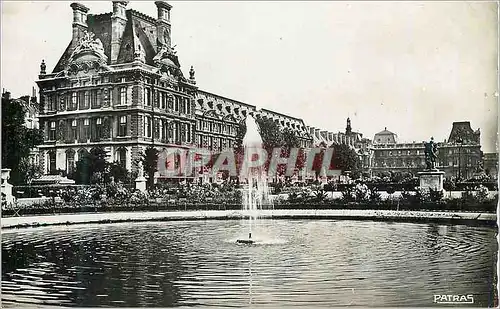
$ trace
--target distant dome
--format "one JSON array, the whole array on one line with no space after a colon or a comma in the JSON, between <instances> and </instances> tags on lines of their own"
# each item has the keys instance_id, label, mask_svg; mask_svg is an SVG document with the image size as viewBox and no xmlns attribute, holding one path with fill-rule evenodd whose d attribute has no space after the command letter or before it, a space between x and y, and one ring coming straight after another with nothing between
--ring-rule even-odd
<instances>
[{"instance_id":1,"label":"distant dome","mask_svg":"<svg viewBox=\"0 0 500 309\"><path fill-rule=\"evenodd\" d=\"M397 143L397 136L396 134L392 132L387 130L387 128L384 128L384 130L379 132L375 134L373 141L374 143L383 144L393 144Z\"/></svg>"}]
</instances>

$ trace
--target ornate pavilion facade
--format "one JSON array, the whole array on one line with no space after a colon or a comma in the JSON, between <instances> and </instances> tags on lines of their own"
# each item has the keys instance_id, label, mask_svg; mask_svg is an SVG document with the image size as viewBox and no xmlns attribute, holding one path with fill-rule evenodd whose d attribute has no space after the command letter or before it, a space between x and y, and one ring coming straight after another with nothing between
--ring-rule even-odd
<instances>
[{"instance_id":1,"label":"ornate pavilion facade","mask_svg":"<svg viewBox=\"0 0 500 309\"><path fill-rule=\"evenodd\" d=\"M69 172L83 155L95 147L100 147L107 151L110 161L116 161L129 170L136 170L136 161L147 146L153 145L159 149L171 147L180 148L202 147L217 151L233 148L238 126L249 115L269 117L276 121L282 128L287 127L295 132L304 146L310 146L312 141L303 120L267 110L256 110L255 106L198 89L193 68L188 72L189 76L185 77L177 55L171 43L170 5L163 1L155 1L158 13L156 19L126 7L129 1L112 1L113 12L97 15L89 14L89 8L77 3L70 4L73 11L72 39L52 72L47 72L46 64L42 61L39 78L40 111L39 120L45 134L44 143L40 147L40 161L46 173Z\"/></svg>"}]
</instances>

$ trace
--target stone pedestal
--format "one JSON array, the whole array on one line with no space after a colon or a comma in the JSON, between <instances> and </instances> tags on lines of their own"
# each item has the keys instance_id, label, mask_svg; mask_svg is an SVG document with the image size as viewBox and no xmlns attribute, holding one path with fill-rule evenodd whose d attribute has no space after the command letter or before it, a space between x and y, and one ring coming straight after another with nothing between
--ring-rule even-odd
<instances>
[{"instance_id":1,"label":"stone pedestal","mask_svg":"<svg viewBox=\"0 0 500 309\"><path fill-rule=\"evenodd\" d=\"M442 191L443 189L444 172L436 169L432 170L429 170L417 173L419 177L420 181L420 185L419 186L420 190L425 191L430 191L431 189L435 191Z\"/></svg>"},{"instance_id":2,"label":"stone pedestal","mask_svg":"<svg viewBox=\"0 0 500 309\"><path fill-rule=\"evenodd\" d=\"M9 204L13 204L15 200L15 199L12 193L12 184L8 183L8 179L10 179L10 173L11 169L1 169L1 193L5 195L5 201L7 205Z\"/></svg>"},{"instance_id":3,"label":"stone pedestal","mask_svg":"<svg viewBox=\"0 0 500 309\"><path fill-rule=\"evenodd\" d=\"M146 190L146 178L144 177L139 177L134 181L136 182L135 187L138 190L142 192L145 192Z\"/></svg>"}]
</instances>

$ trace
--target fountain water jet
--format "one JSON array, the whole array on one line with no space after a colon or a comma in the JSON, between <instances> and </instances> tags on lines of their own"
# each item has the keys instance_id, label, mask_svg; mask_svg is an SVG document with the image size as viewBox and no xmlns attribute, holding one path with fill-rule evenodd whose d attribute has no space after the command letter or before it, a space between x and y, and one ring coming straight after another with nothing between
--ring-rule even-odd
<instances>
[{"instance_id":1,"label":"fountain water jet","mask_svg":"<svg viewBox=\"0 0 500 309\"><path fill-rule=\"evenodd\" d=\"M247 187L244 191L243 198L243 209L249 214L249 228L248 239L238 239L236 243L253 244L256 242L252 237L252 225L255 224L258 214L259 209L262 209L263 203L268 201L268 190L266 172L262 166L260 167L242 169L240 176L246 178L247 182ZM252 155L256 152L251 149L258 149L263 147L263 142L259 132L258 126L253 117L249 115L246 118L246 133L243 139L244 153L244 162L252 162Z\"/></svg>"}]
</instances>

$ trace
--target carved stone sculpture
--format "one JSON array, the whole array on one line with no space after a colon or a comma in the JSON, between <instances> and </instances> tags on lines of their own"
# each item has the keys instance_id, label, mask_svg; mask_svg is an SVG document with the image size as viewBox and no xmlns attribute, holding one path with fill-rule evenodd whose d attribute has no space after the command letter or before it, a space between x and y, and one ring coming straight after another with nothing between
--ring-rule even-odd
<instances>
[{"instance_id":1,"label":"carved stone sculpture","mask_svg":"<svg viewBox=\"0 0 500 309\"><path fill-rule=\"evenodd\" d=\"M435 169L435 168L437 156L437 145L438 144L434 143L434 138L433 140L432 136L430 141L426 143L424 141L425 151L424 149L425 156L425 160L427 168L428 170Z\"/></svg>"}]
</instances>

